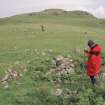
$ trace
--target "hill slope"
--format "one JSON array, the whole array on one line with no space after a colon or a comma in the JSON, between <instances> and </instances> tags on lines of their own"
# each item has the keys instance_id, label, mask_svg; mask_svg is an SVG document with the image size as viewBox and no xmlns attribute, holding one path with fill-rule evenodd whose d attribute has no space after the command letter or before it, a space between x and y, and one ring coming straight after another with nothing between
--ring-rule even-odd
<instances>
[{"instance_id":1,"label":"hill slope","mask_svg":"<svg viewBox=\"0 0 105 105\"><path fill-rule=\"evenodd\" d=\"M90 80L85 74L85 72L81 70L80 64L84 62L83 51L86 46L86 40L91 39L99 43L105 48L105 20L96 19L96 18L86 12L78 11L71 12L67 11L51 9L52 10L46 10L42 12L38 13L33 13L16 16L10 17L11 18L0 19L0 75L0 79L8 75L12 69L15 73L19 73L19 77L14 79L10 78L3 84L1 81L0 86L0 104L3 105L61 105L104 105L105 101L105 92L104 85L105 87L104 78L98 79L98 84L94 87L90 84ZM52 74L54 73L48 73L56 68L55 64L53 60L55 59L57 55L62 55L66 58L72 61L76 61L75 63L74 72L62 75ZM105 55L104 49L103 54ZM104 73L104 67L103 70Z\"/></svg>"}]
</instances>

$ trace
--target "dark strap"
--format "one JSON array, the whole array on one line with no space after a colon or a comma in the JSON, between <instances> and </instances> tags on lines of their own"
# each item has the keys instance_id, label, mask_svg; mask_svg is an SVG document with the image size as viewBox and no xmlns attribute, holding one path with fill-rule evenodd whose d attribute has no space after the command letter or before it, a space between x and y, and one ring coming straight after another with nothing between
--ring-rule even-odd
<instances>
[{"instance_id":1,"label":"dark strap","mask_svg":"<svg viewBox=\"0 0 105 105\"><path fill-rule=\"evenodd\" d=\"M95 51L91 51L90 54L98 56L100 53L101 52Z\"/></svg>"}]
</instances>

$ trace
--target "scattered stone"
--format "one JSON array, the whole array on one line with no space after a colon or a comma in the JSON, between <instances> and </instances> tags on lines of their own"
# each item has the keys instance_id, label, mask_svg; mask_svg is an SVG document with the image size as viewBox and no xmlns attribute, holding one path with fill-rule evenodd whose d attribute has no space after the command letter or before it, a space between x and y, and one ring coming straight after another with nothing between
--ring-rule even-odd
<instances>
[{"instance_id":1,"label":"scattered stone","mask_svg":"<svg viewBox=\"0 0 105 105\"><path fill-rule=\"evenodd\" d=\"M9 83L7 81L3 81L2 84L3 85L7 85Z\"/></svg>"},{"instance_id":2,"label":"scattered stone","mask_svg":"<svg viewBox=\"0 0 105 105\"><path fill-rule=\"evenodd\" d=\"M6 89L10 86L9 85L7 81L3 81L1 84L3 85L4 89Z\"/></svg>"},{"instance_id":3,"label":"scattered stone","mask_svg":"<svg viewBox=\"0 0 105 105\"><path fill-rule=\"evenodd\" d=\"M48 49L48 52L51 53L53 52L53 49Z\"/></svg>"},{"instance_id":4,"label":"scattered stone","mask_svg":"<svg viewBox=\"0 0 105 105\"><path fill-rule=\"evenodd\" d=\"M38 52L38 49L34 49L35 52Z\"/></svg>"},{"instance_id":5,"label":"scattered stone","mask_svg":"<svg viewBox=\"0 0 105 105\"><path fill-rule=\"evenodd\" d=\"M42 52L42 55L45 56L47 54L44 52Z\"/></svg>"},{"instance_id":6,"label":"scattered stone","mask_svg":"<svg viewBox=\"0 0 105 105\"><path fill-rule=\"evenodd\" d=\"M52 95L59 96L63 93L63 90L59 88L54 91L52 91Z\"/></svg>"},{"instance_id":7,"label":"scattered stone","mask_svg":"<svg viewBox=\"0 0 105 105\"><path fill-rule=\"evenodd\" d=\"M24 74L19 74L20 77L24 76L22 75Z\"/></svg>"},{"instance_id":8,"label":"scattered stone","mask_svg":"<svg viewBox=\"0 0 105 105\"><path fill-rule=\"evenodd\" d=\"M17 61L13 64L17 65L21 62Z\"/></svg>"},{"instance_id":9,"label":"scattered stone","mask_svg":"<svg viewBox=\"0 0 105 105\"><path fill-rule=\"evenodd\" d=\"M40 53L40 51L38 49L34 49L34 51L38 56Z\"/></svg>"},{"instance_id":10,"label":"scattered stone","mask_svg":"<svg viewBox=\"0 0 105 105\"><path fill-rule=\"evenodd\" d=\"M3 82L7 81L9 81L7 80L11 77L9 76L11 75L7 74L2 78L1 82L5 83Z\"/></svg>"},{"instance_id":11,"label":"scattered stone","mask_svg":"<svg viewBox=\"0 0 105 105\"><path fill-rule=\"evenodd\" d=\"M105 73L101 73L101 76L104 80L105 78Z\"/></svg>"},{"instance_id":12,"label":"scattered stone","mask_svg":"<svg viewBox=\"0 0 105 105\"><path fill-rule=\"evenodd\" d=\"M6 89L10 86L8 84L4 86L4 89Z\"/></svg>"},{"instance_id":13,"label":"scattered stone","mask_svg":"<svg viewBox=\"0 0 105 105\"><path fill-rule=\"evenodd\" d=\"M27 60L26 63L30 63L30 60Z\"/></svg>"},{"instance_id":14,"label":"scattered stone","mask_svg":"<svg viewBox=\"0 0 105 105\"><path fill-rule=\"evenodd\" d=\"M53 64L55 64L54 68L55 66L55 68L50 70L46 73L46 77L49 77L50 79L50 76L55 76L60 77L65 76L63 75L74 74L75 73L74 68L75 70L75 62L71 59L65 58L61 55L58 56L53 59ZM54 86L60 85L61 86L62 82L63 81L59 78L54 79L56 80L51 80L51 83L55 85ZM55 92L57 95L62 94L57 91L57 93ZM61 87L58 87L56 88L60 88L61 90Z\"/></svg>"},{"instance_id":15,"label":"scattered stone","mask_svg":"<svg viewBox=\"0 0 105 105\"><path fill-rule=\"evenodd\" d=\"M8 88L8 83L9 81L18 79L21 75L22 74L19 74L16 70L8 69L8 70L5 75L1 80L1 82L0 80L1 84L5 87L3 88Z\"/></svg>"},{"instance_id":16,"label":"scattered stone","mask_svg":"<svg viewBox=\"0 0 105 105\"><path fill-rule=\"evenodd\" d=\"M8 72L8 76L9 75L11 79L17 79L19 77L19 73L15 70L10 70L9 68Z\"/></svg>"},{"instance_id":17,"label":"scattered stone","mask_svg":"<svg viewBox=\"0 0 105 105\"><path fill-rule=\"evenodd\" d=\"M26 68L22 71L26 72L28 70Z\"/></svg>"},{"instance_id":18,"label":"scattered stone","mask_svg":"<svg viewBox=\"0 0 105 105\"><path fill-rule=\"evenodd\" d=\"M30 49L25 49L25 53L26 52L30 51Z\"/></svg>"},{"instance_id":19,"label":"scattered stone","mask_svg":"<svg viewBox=\"0 0 105 105\"><path fill-rule=\"evenodd\" d=\"M14 50L18 49L16 48L18 47L14 46Z\"/></svg>"},{"instance_id":20,"label":"scattered stone","mask_svg":"<svg viewBox=\"0 0 105 105\"><path fill-rule=\"evenodd\" d=\"M67 58L71 58L71 54L70 56L68 53Z\"/></svg>"},{"instance_id":21,"label":"scattered stone","mask_svg":"<svg viewBox=\"0 0 105 105\"><path fill-rule=\"evenodd\" d=\"M66 90L68 91L64 92L64 94L63 94L65 98L68 98L74 96L78 96L79 95L78 91L74 91Z\"/></svg>"},{"instance_id":22,"label":"scattered stone","mask_svg":"<svg viewBox=\"0 0 105 105\"><path fill-rule=\"evenodd\" d=\"M49 73L48 71L48 74L55 73L59 75L61 75L69 73L74 73L74 67L75 67L74 63L72 59L69 60L68 58L64 58L64 57L60 55L60 57L59 55L56 59L55 57L53 63L55 64L56 68L52 70L51 69Z\"/></svg>"}]
</instances>

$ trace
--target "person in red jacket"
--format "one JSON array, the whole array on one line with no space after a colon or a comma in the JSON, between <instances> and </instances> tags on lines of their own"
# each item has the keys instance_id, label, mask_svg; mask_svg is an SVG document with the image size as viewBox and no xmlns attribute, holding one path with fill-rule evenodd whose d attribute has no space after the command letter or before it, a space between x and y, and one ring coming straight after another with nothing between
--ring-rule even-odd
<instances>
[{"instance_id":1,"label":"person in red jacket","mask_svg":"<svg viewBox=\"0 0 105 105\"><path fill-rule=\"evenodd\" d=\"M101 69L101 46L98 44L97 44L91 40L88 41L89 51L87 50L85 50L85 53L88 57L88 59L86 63L87 75L90 77L91 81L91 82L93 85L96 84L96 80L95 76L99 74Z\"/></svg>"}]
</instances>

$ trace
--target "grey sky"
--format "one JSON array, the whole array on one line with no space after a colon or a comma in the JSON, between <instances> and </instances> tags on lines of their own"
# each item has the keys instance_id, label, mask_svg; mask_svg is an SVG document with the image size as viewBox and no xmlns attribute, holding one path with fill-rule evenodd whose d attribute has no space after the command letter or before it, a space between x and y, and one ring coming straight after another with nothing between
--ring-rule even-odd
<instances>
[{"instance_id":1,"label":"grey sky","mask_svg":"<svg viewBox=\"0 0 105 105\"><path fill-rule=\"evenodd\" d=\"M101 18L105 18L105 0L0 0L0 17L3 17L10 16L23 13L34 12L39 11L50 8L59 8L69 10L85 10L92 13L93 14L97 17Z\"/></svg>"}]
</instances>

